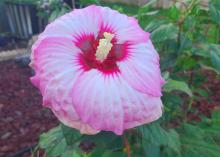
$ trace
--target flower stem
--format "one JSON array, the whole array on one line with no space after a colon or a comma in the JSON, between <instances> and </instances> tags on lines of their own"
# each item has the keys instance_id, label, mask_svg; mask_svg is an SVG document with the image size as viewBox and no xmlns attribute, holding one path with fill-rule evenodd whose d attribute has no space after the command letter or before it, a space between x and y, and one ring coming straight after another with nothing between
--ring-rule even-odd
<instances>
[{"instance_id":1,"label":"flower stem","mask_svg":"<svg viewBox=\"0 0 220 157\"><path fill-rule=\"evenodd\" d=\"M125 136L127 135L123 135L124 142L125 148L125 152L127 153L127 157L131 157L131 150L129 142L127 137Z\"/></svg>"},{"instance_id":2,"label":"flower stem","mask_svg":"<svg viewBox=\"0 0 220 157\"><path fill-rule=\"evenodd\" d=\"M183 29L183 25L185 21L188 16L192 11L195 6L201 1L199 0L192 0L186 10L183 14L181 18L177 21L178 27L179 25L179 30L177 38L178 45L180 48L181 44L181 37Z\"/></svg>"}]
</instances>

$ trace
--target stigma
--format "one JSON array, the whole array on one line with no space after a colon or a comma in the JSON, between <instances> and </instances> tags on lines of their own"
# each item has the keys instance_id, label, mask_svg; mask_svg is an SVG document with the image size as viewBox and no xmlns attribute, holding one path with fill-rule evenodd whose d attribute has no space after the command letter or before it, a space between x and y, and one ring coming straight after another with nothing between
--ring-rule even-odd
<instances>
[{"instance_id":1,"label":"stigma","mask_svg":"<svg viewBox=\"0 0 220 157\"><path fill-rule=\"evenodd\" d=\"M111 42L112 38L113 40L114 35L110 33L106 32L105 31L103 35L104 37L104 38L99 40L99 44L96 51L95 55L97 60L103 62L107 57L113 45Z\"/></svg>"}]
</instances>

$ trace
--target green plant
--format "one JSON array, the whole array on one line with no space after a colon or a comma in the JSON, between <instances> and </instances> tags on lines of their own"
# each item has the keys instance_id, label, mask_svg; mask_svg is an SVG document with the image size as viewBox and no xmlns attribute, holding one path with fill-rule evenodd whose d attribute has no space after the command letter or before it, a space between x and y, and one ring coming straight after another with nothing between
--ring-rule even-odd
<instances>
[{"instance_id":1,"label":"green plant","mask_svg":"<svg viewBox=\"0 0 220 157\"><path fill-rule=\"evenodd\" d=\"M219 157L220 147L220 138L219 134L220 130L219 124L220 120L220 114L219 110L214 110L211 117L196 112L192 105L195 102L203 98L207 99L209 92L201 85L206 81L202 72L204 70L212 70L219 76L220 70L220 40L219 36L220 32L220 25L219 21L220 17L220 1L214 0L209 2L208 8L201 7L199 0L187 0L181 3L176 0L173 5L167 9L161 9L153 8L152 4L156 1L154 0L136 10L135 6L131 11L130 6L111 4L112 8L117 9L121 12L134 16L138 19L141 26L147 31L151 33L151 38L161 57L161 67L163 72L163 76L167 83L163 87L164 116L156 122L133 129L129 130L122 136L117 136L108 132L102 132L94 136L82 135L77 131L67 127L62 124L41 136L39 146L45 150L48 156L58 156L67 157L72 156L95 157L99 156L106 157L111 157L115 156L120 157L126 156L139 157L171 157L175 156L182 157ZM187 114L195 114L201 121L195 121L189 118ZM107 5L98 1L88 1L91 3L97 3L100 5Z\"/></svg>"},{"instance_id":2,"label":"green plant","mask_svg":"<svg viewBox=\"0 0 220 157\"><path fill-rule=\"evenodd\" d=\"M37 4L38 12L39 17L44 18L49 20L49 22L51 22L57 18L70 11L72 9L62 0L39 0Z\"/></svg>"}]
</instances>

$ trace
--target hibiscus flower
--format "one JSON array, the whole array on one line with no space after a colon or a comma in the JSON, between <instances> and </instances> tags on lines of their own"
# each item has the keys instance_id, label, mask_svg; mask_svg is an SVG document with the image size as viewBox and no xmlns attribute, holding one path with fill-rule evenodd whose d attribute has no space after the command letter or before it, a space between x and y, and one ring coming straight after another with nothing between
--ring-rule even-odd
<instances>
[{"instance_id":1,"label":"hibiscus flower","mask_svg":"<svg viewBox=\"0 0 220 157\"><path fill-rule=\"evenodd\" d=\"M119 135L123 134L124 130L148 123L158 119L162 114L161 87L164 83L160 70L159 57L151 42L149 33L142 30L135 18L129 17L107 7L102 7L93 5L82 9L77 9L59 18L47 26L45 30L39 37L37 41L32 47L31 66L35 71L35 75L31 79L32 83L41 91L43 98L43 105L51 109L56 116L61 122L70 127L75 128L86 134L94 134L100 131L111 131Z\"/></svg>"}]
</instances>

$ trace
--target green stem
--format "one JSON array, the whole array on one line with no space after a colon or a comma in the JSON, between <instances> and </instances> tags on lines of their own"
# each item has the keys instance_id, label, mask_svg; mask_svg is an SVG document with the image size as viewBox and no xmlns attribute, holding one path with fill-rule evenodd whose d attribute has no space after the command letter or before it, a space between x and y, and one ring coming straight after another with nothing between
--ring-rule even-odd
<instances>
[{"instance_id":1,"label":"green stem","mask_svg":"<svg viewBox=\"0 0 220 157\"><path fill-rule=\"evenodd\" d=\"M192 0L188 7L187 8L185 12L178 22L177 23L179 27L179 30L177 38L178 47L180 48L181 44L181 36L183 29L183 25L185 21L185 20L187 17L191 12L195 5L199 3L201 1L199 0Z\"/></svg>"},{"instance_id":2,"label":"green stem","mask_svg":"<svg viewBox=\"0 0 220 157\"><path fill-rule=\"evenodd\" d=\"M220 42L220 29L219 25L216 25L216 43L219 44Z\"/></svg>"},{"instance_id":3,"label":"green stem","mask_svg":"<svg viewBox=\"0 0 220 157\"><path fill-rule=\"evenodd\" d=\"M190 69L189 74L189 78L188 83L190 87L193 83L194 72L193 69Z\"/></svg>"},{"instance_id":4,"label":"green stem","mask_svg":"<svg viewBox=\"0 0 220 157\"><path fill-rule=\"evenodd\" d=\"M126 138L126 134L123 135L123 136L125 148L126 154L127 152L127 157L131 157L131 151L129 142L127 136Z\"/></svg>"},{"instance_id":5,"label":"green stem","mask_svg":"<svg viewBox=\"0 0 220 157\"><path fill-rule=\"evenodd\" d=\"M181 45L181 36L183 29L183 23L179 24L179 29L177 39L178 48L180 49Z\"/></svg>"}]
</instances>

